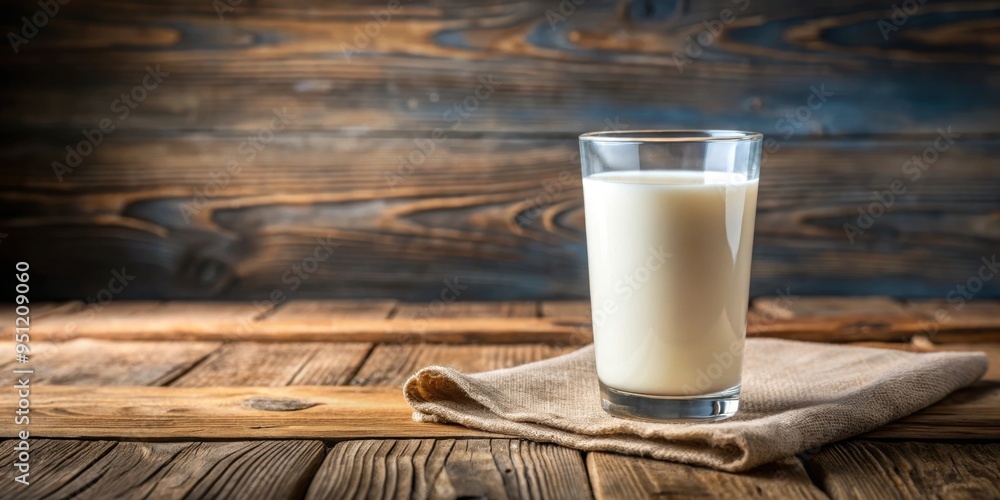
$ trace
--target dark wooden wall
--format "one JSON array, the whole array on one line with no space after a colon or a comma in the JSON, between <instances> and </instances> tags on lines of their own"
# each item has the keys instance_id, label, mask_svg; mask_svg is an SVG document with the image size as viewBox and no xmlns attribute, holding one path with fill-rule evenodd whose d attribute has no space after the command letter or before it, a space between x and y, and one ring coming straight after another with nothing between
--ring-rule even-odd
<instances>
[{"instance_id":1,"label":"dark wooden wall","mask_svg":"<svg viewBox=\"0 0 1000 500\"><path fill-rule=\"evenodd\" d=\"M385 1L246 0L218 14L226 0L143 1L71 0L15 54L11 46L0 49L4 77L0 93L0 253L4 270L18 260L31 261L36 299L82 299L102 296L115 269L136 277L115 298L236 298L293 297L390 297L424 301L438 296L445 280L459 280L463 299L524 299L586 297L588 292L576 134L607 128L735 128L763 131L771 140L762 173L753 273L753 293L858 294L941 297L973 275L1000 245L1000 2L927 2L894 23L892 0L799 2L785 0L637 1L405 1L368 42L357 33L390 5ZM864 233L850 241L843 228L897 179L905 189ZM51 166L104 119L116 127L70 172ZM903 169L948 127L959 136L916 181ZM168 74L125 117L119 99L157 66ZM18 31L39 6L28 0L4 4L4 32ZM288 123L250 157L246 138L268 128L275 108L289 113ZM732 21L698 54L689 40L718 18ZM318 240L336 250L308 273ZM987 281L977 297L1000 297L1000 278ZM447 112L465 102L467 116ZM413 169L399 161L419 157ZM239 172L221 175L233 161Z\"/></svg>"}]
</instances>

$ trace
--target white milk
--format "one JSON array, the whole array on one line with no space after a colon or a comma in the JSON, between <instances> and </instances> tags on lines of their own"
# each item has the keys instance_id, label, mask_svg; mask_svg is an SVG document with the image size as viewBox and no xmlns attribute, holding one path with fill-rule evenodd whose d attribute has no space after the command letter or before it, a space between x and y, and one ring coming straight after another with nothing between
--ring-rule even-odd
<instances>
[{"instance_id":1,"label":"white milk","mask_svg":"<svg viewBox=\"0 0 1000 500\"><path fill-rule=\"evenodd\" d=\"M748 301L751 254L758 183L739 174L717 172L665 171L600 172L583 180L597 369L600 380L609 387L635 393L666 396L705 395L739 386Z\"/></svg>"}]
</instances>

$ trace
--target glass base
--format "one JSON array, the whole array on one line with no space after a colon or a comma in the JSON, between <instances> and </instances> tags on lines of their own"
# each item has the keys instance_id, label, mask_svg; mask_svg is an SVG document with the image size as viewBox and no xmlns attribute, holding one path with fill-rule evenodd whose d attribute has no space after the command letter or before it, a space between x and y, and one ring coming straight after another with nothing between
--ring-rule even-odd
<instances>
[{"instance_id":1,"label":"glass base","mask_svg":"<svg viewBox=\"0 0 1000 500\"><path fill-rule=\"evenodd\" d=\"M660 422L669 421L707 421L724 419L734 415L739 407L740 386L716 393L707 395L676 397L645 395L622 391L606 386L602 381L600 385L603 409L611 415L618 417Z\"/></svg>"}]
</instances>

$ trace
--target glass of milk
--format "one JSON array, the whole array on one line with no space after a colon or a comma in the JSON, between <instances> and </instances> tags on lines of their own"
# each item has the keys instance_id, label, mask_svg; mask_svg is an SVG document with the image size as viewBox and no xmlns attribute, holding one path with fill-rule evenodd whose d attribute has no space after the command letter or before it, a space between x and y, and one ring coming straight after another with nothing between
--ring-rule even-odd
<instances>
[{"instance_id":1,"label":"glass of milk","mask_svg":"<svg viewBox=\"0 0 1000 500\"><path fill-rule=\"evenodd\" d=\"M604 410L615 416L655 420L719 419L734 415L739 407L743 347L745 339L752 246L761 154L761 133L713 130L685 131L621 131L586 133L580 136L586 227L595 351Z\"/></svg>"}]
</instances>

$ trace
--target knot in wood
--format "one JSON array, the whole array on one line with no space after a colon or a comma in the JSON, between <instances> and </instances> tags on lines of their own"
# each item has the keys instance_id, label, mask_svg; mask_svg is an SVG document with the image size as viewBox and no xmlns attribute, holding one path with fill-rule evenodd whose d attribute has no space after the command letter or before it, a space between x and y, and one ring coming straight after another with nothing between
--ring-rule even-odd
<instances>
[{"instance_id":1,"label":"knot in wood","mask_svg":"<svg viewBox=\"0 0 1000 500\"><path fill-rule=\"evenodd\" d=\"M288 398L252 397L243 401L242 406L256 409L264 411L297 411L307 409L318 405L318 403L298 399Z\"/></svg>"}]
</instances>

